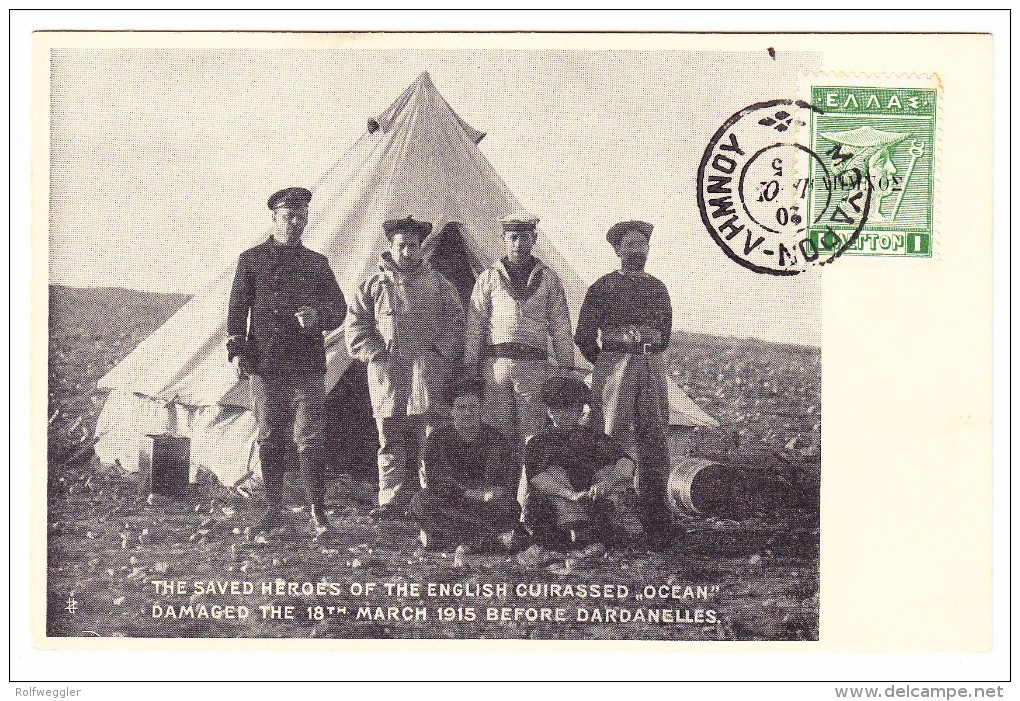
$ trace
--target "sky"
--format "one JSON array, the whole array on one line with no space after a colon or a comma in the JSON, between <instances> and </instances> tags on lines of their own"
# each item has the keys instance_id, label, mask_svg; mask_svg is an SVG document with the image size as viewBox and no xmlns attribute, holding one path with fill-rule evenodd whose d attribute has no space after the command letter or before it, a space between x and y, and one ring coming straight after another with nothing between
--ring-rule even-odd
<instances>
[{"instance_id":1,"label":"sky","mask_svg":"<svg viewBox=\"0 0 1020 701\"><path fill-rule=\"evenodd\" d=\"M78 286L118 286L152 291L195 292L220 271L232 265L245 244L268 225L267 195L282 187L314 184L364 132L367 117L380 113L425 69L440 92L465 121L488 134L479 147L523 204L541 218L543 230L589 283L618 264L604 234L614 222L635 217L655 223L648 271L664 280L672 295L676 329L820 345L820 270L788 278L763 275L742 268L723 255L701 222L696 203L696 168L711 136L730 115L753 102L795 95L797 70L818 68L818 55L778 53L774 60L763 49L737 53L657 51L589 51L281 49L55 49L51 59L50 282Z\"/></svg>"}]
</instances>

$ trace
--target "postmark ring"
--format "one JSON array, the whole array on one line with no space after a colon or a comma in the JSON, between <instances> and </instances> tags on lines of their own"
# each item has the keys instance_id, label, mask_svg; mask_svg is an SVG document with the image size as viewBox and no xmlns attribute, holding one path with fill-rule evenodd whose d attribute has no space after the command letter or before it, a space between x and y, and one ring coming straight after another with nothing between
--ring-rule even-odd
<instances>
[{"instance_id":1,"label":"postmark ring","mask_svg":"<svg viewBox=\"0 0 1020 701\"><path fill-rule=\"evenodd\" d=\"M871 182L839 170L838 152L830 163L806 144L811 114L823 114L822 110L801 100L780 99L752 104L731 116L714 134L703 154L697 175L699 213L707 229L725 254L743 267L759 273L783 276L795 275L815 266L832 262L851 246L867 222L871 201ZM812 228L823 230L823 246L808 233ZM829 220L838 224L842 234L827 224Z\"/></svg>"}]
</instances>

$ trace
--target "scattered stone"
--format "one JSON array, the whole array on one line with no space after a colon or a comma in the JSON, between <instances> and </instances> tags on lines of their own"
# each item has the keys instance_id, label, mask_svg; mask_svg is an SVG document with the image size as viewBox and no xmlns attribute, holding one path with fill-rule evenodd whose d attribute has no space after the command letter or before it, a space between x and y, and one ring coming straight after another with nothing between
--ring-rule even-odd
<instances>
[{"instance_id":1,"label":"scattered stone","mask_svg":"<svg viewBox=\"0 0 1020 701\"><path fill-rule=\"evenodd\" d=\"M606 555L606 547L601 543L597 542L591 544L580 550L572 551L571 556L579 560L592 560L600 558Z\"/></svg>"},{"instance_id":2,"label":"scattered stone","mask_svg":"<svg viewBox=\"0 0 1020 701\"><path fill-rule=\"evenodd\" d=\"M521 566L527 569L534 569L550 563L558 558L556 554L537 543L530 546L526 549L518 554L516 559Z\"/></svg>"},{"instance_id":3,"label":"scattered stone","mask_svg":"<svg viewBox=\"0 0 1020 701\"><path fill-rule=\"evenodd\" d=\"M562 576L571 574L574 570L570 564L573 560L568 560L561 564L555 564L549 565L546 569L551 573Z\"/></svg>"}]
</instances>

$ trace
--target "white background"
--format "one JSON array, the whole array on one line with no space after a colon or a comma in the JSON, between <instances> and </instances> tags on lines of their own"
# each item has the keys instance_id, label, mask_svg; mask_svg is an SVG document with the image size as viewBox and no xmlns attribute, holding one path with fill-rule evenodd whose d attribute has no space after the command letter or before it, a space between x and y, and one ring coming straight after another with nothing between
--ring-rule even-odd
<instances>
[{"instance_id":1,"label":"white background","mask_svg":"<svg viewBox=\"0 0 1020 701\"><path fill-rule=\"evenodd\" d=\"M550 654L556 643L545 645L542 653L360 654L290 653L285 656L262 652L226 653L64 653L33 650L29 639L27 562L28 556L28 412L10 412L11 438L11 677L20 680L71 679L265 679L298 680L490 679L751 680L881 680L873 685L885 689L889 680L919 681L1003 679L1008 677L1009 611L1009 494L998 488L995 497L995 631L993 651L982 654L873 655L753 654L643 654L638 644L633 654ZM30 30L35 29L283 29L333 28L349 30L505 29L731 31L975 31L996 33L996 249L995 253L996 321L996 485L1008 484L1008 277L1011 251L1009 241L1009 109L1009 16L971 13L839 12L727 13L716 10L701 13L480 13L372 12L314 15L299 13L164 13L90 12L18 13L12 16L11 55L12 96L10 397L12 406L23 407L28 396L29 338L29 110ZM639 689L637 693L666 694L696 698L835 698L831 684L710 684L659 689ZM157 698L258 693L260 688L211 686L198 689L163 685L122 685L88 688L83 698ZM618 688L584 689L556 687L554 694L620 693ZM271 688L268 693L342 693L348 690ZM461 686L434 690L445 695L478 695L479 689ZM422 693L414 686L384 690L364 689L365 693ZM532 693L531 689L510 689L511 693Z\"/></svg>"}]
</instances>

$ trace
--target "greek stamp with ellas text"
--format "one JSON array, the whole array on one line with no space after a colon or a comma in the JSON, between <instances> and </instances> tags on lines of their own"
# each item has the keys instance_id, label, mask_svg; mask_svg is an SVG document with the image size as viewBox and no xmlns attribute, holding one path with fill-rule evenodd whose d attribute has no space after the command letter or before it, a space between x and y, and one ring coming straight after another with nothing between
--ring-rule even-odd
<instances>
[{"instance_id":1,"label":"greek stamp with ellas text","mask_svg":"<svg viewBox=\"0 0 1020 701\"><path fill-rule=\"evenodd\" d=\"M867 220L857 236L844 250L848 255L927 257L932 256L936 125L936 89L918 88L829 87L813 86L811 102L818 107L811 115L811 148L827 158L833 176L840 185L853 187L864 181L873 192L872 203ZM852 227L845 222L831 221L827 225L813 224L810 228L810 238L820 252L831 252L833 237L827 235L829 225L845 241ZM809 194L810 210L818 222L826 201L813 189ZM827 176L818 164L812 163L812 179Z\"/></svg>"}]
</instances>

